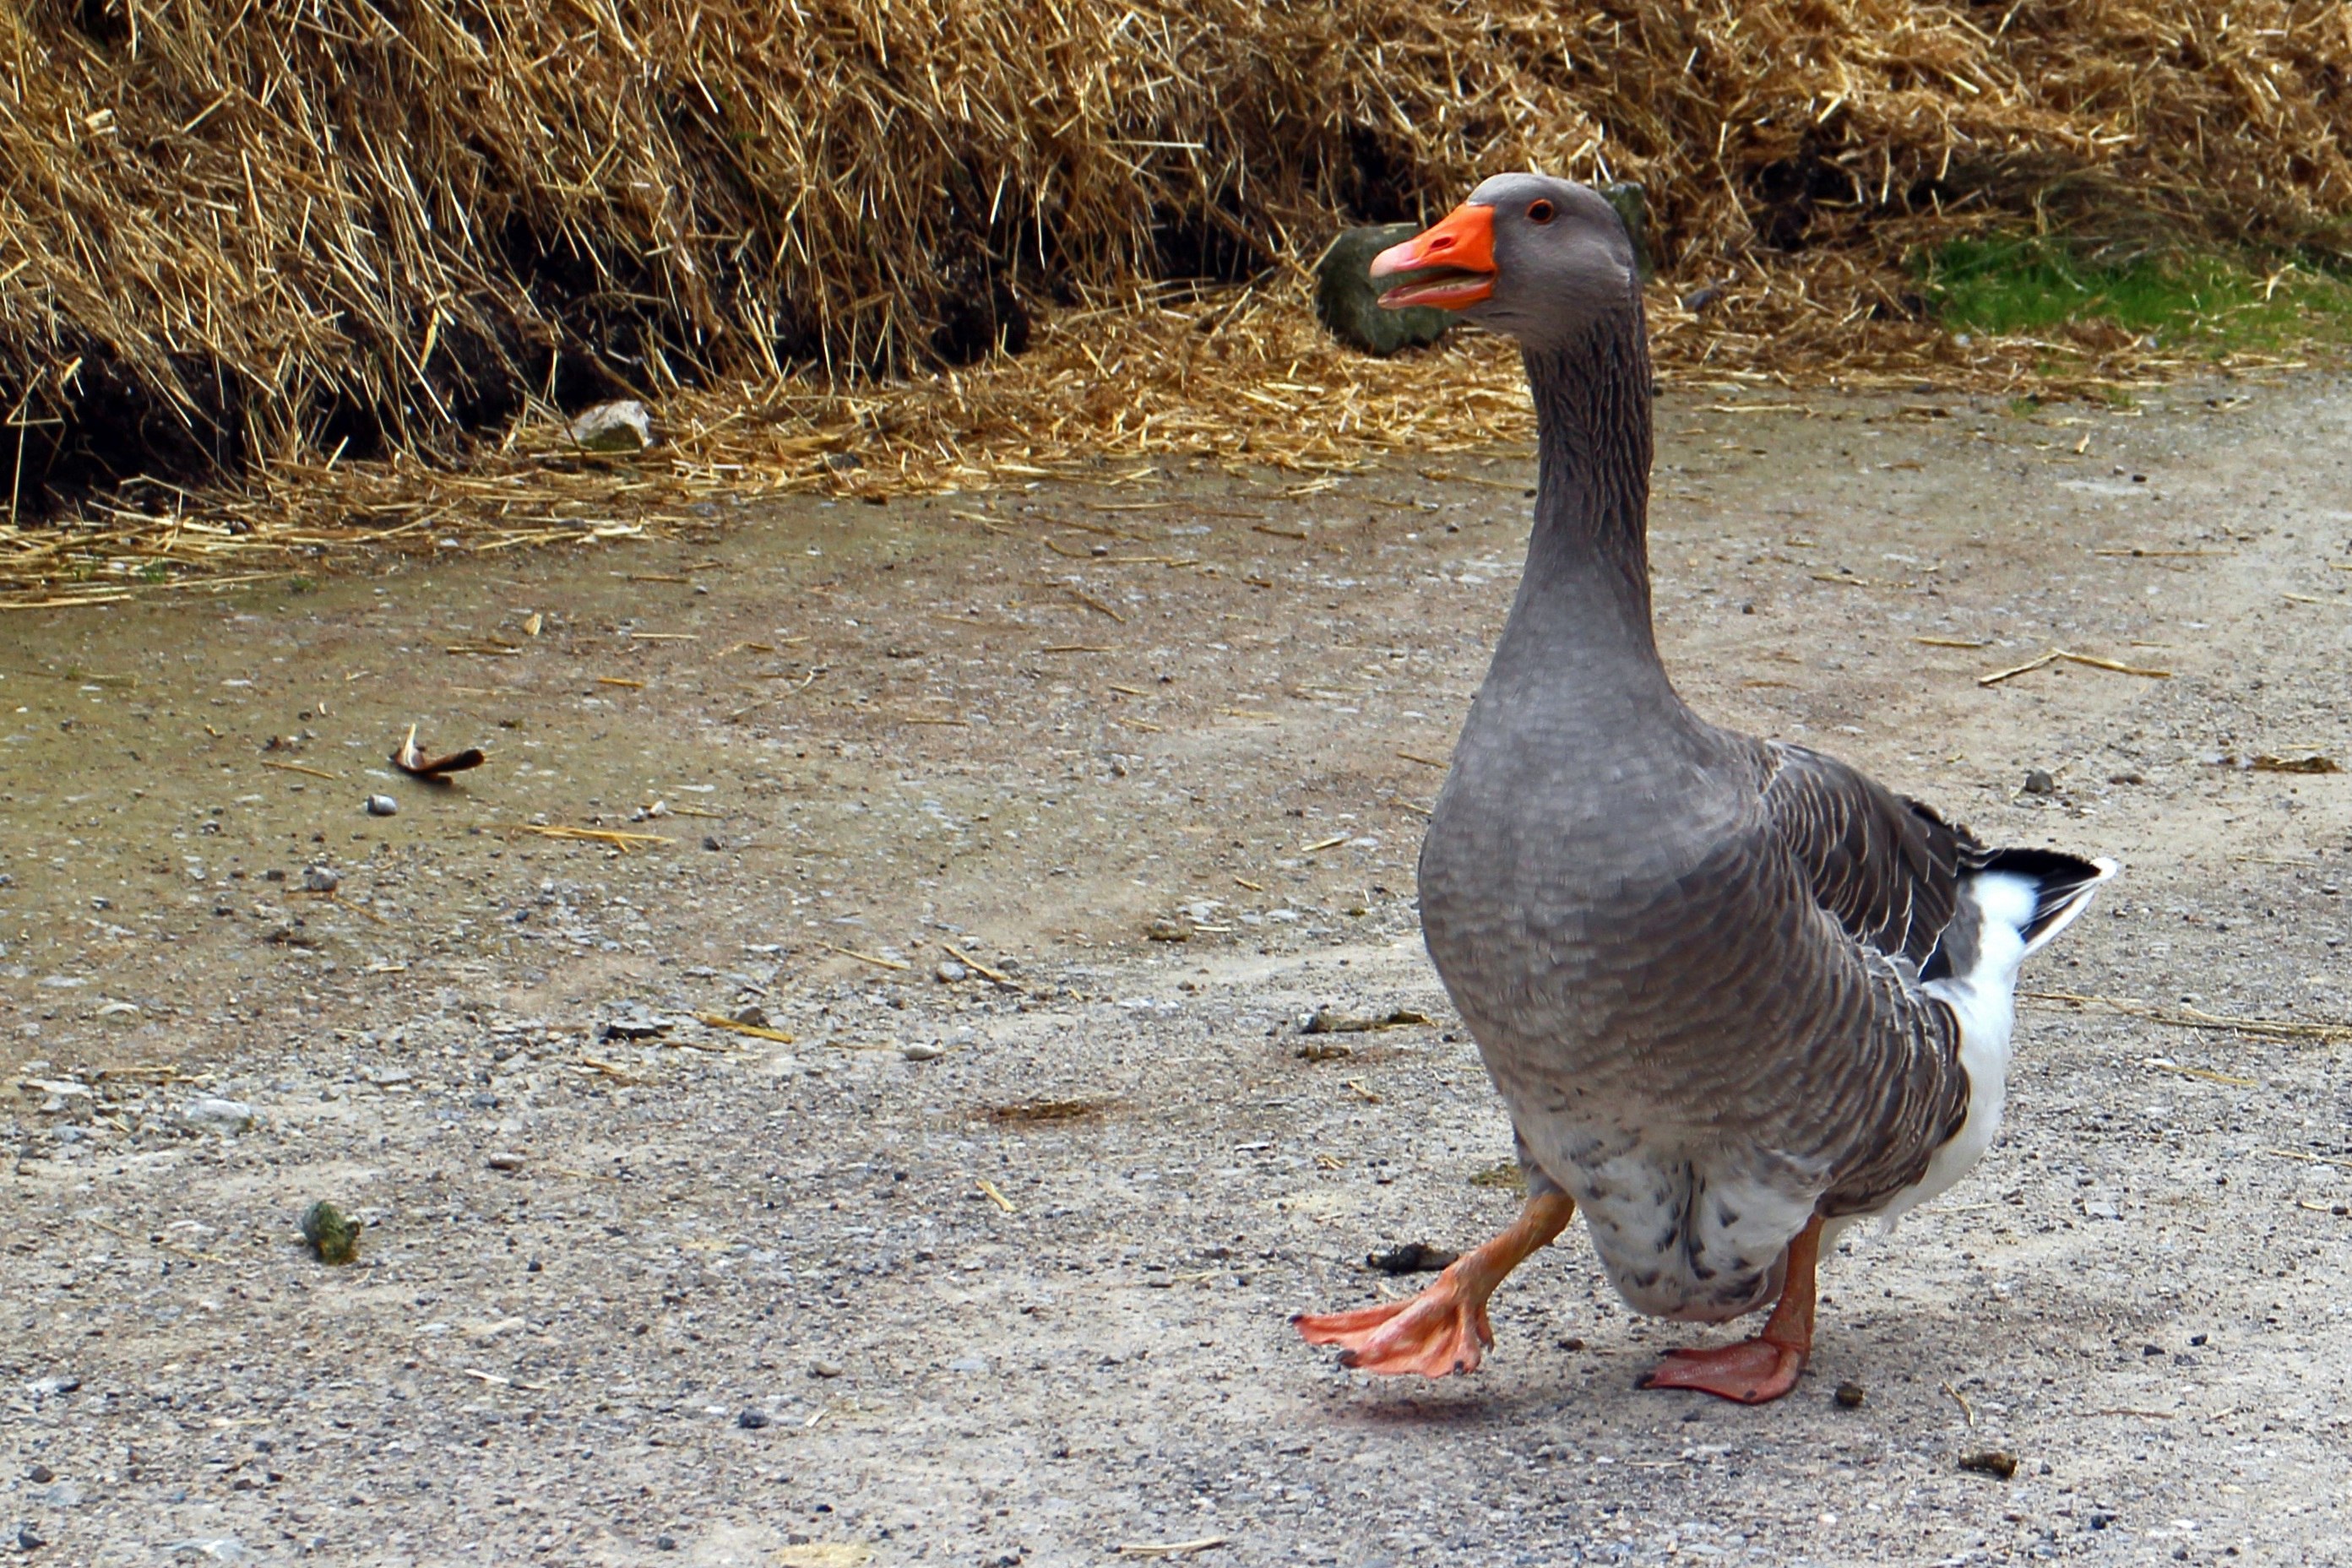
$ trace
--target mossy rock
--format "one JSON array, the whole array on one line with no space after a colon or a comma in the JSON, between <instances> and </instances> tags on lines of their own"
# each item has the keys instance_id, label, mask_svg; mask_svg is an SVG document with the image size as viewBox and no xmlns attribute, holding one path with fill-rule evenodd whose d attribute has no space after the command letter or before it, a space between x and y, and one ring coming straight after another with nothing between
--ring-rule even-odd
<instances>
[{"instance_id":1,"label":"mossy rock","mask_svg":"<svg viewBox=\"0 0 2352 1568\"><path fill-rule=\"evenodd\" d=\"M356 1258L360 1228L330 1202L322 1200L310 1205L299 1219L300 1233L321 1261L334 1266L348 1263Z\"/></svg>"},{"instance_id":2,"label":"mossy rock","mask_svg":"<svg viewBox=\"0 0 2352 1568\"><path fill-rule=\"evenodd\" d=\"M1645 189L1639 183L1624 182L1602 187L1601 193L1619 215L1626 229L1633 250L1638 279L1645 285L1654 279L1655 269L1648 241L1647 203Z\"/></svg>"},{"instance_id":3,"label":"mossy rock","mask_svg":"<svg viewBox=\"0 0 2352 1568\"><path fill-rule=\"evenodd\" d=\"M1454 321L1454 313L1435 308L1415 307L1399 310L1383 309L1377 302L1381 289L1369 278L1369 265L1380 252L1410 238L1422 230L1417 224L1395 224L1347 229L1333 242L1318 266L1317 317L1339 341L1351 348L1381 357L1435 342Z\"/></svg>"}]
</instances>

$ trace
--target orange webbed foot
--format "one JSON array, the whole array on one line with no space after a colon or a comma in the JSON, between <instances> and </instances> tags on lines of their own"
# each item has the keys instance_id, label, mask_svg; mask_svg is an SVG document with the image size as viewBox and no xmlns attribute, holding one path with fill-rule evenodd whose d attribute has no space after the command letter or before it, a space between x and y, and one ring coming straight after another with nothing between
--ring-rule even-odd
<instances>
[{"instance_id":1,"label":"orange webbed foot","mask_svg":"<svg viewBox=\"0 0 2352 1568\"><path fill-rule=\"evenodd\" d=\"M1687 1349L1673 1351L1641 1382L1643 1388L1692 1389L1742 1404L1759 1405L1783 1396L1795 1386L1808 1358L1805 1349L1759 1337L1717 1349Z\"/></svg>"},{"instance_id":2,"label":"orange webbed foot","mask_svg":"<svg viewBox=\"0 0 2352 1568\"><path fill-rule=\"evenodd\" d=\"M1475 1298L1449 1272L1411 1300L1328 1314L1301 1314L1292 1320L1308 1343L1341 1345L1341 1365L1384 1375L1414 1374L1433 1378L1475 1371L1494 1340L1483 1298Z\"/></svg>"}]
</instances>

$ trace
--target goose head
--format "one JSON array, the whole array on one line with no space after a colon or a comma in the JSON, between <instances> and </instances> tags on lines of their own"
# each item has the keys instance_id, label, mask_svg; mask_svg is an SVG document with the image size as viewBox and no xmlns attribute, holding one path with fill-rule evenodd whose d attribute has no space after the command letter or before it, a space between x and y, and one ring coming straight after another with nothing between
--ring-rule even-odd
<instances>
[{"instance_id":1,"label":"goose head","mask_svg":"<svg viewBox=\"0 0 2352 1568\"><path fill-rule=\"evenodd\" d=\"M1631 310L1640 298L1633 251L1621 218L1600 193L1581 184L1529 172L1490 177L1450 214L1417 236L1377 255L1368 270L1374 282L1394 280L1379 299L1389 309L1423 306L1455 310L1481 326L1515 337L1529 349L1560 348L1581 337L1598 319Z\"/></svg>"}]
</instances>

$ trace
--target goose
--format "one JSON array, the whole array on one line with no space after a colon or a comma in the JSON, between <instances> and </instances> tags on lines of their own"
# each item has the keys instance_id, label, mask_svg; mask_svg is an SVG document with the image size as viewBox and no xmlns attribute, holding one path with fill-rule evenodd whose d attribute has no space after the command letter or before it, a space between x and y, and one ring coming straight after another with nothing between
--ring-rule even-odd
<instances>
[{"instance_id":1,"label":"goose","mask_svg":"<svg viewBox=\"0 0 2352 1568\"><path fill-rule=\"evenodd\" d=\"M1524 574L1429 821L1418 870L1425 946L1509 1113L1528 1194L1519 1217L1409 1300L1292 1320L1308 1343L1342 1346L1341 1364L1366 1372L1441 1376L1475 1371L1494 1342L1486 1303L1503 1278L1583 1213L1601 1268L1633 1310L1693 1323L1723 1323L1772 1304L1762 1332L1740 1343L1671 1352L1643 1383L1759 1405L1793 1388L1812 1349L1817 1258L1844 1227L1866 1216L1891 1222L1953 1184L1990 1146L2002 1113L2019 966L2078 916L2117 863L2037 849L1996 848L1828 755L1713 726L1677 695L1654 643L1645 537L1654 402L1643 301L1623 224L1598 192L1560 179L1513 173L1486 180L1451 215L1372 261L1384 307L1436 306L1518 340L1538 420L1538 482Z\"/></svg>"}]
</instances>

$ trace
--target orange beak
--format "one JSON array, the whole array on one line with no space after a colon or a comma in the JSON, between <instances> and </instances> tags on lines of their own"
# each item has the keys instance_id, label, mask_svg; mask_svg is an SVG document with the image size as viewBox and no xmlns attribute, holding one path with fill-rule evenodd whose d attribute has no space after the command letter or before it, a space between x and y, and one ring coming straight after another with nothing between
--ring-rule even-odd
<instances>
[{"instance_id":1,"label":"orange beak","mask_svg":"<svg viewBox=\"0 0 2352 1568\"><path fill-rule=\"evenodd\" d=\"M1456 309L1486 299L1492 294L1496 272L1494 255L1494 210L1491 206L1465 204L1414 238L1380 253L1370 265L1369 277L1375 281L1405 274L1427 274L1386 290L1378 300L1384 308L1400 309L1415 305Z\"/></svg>"}]
</instances>

